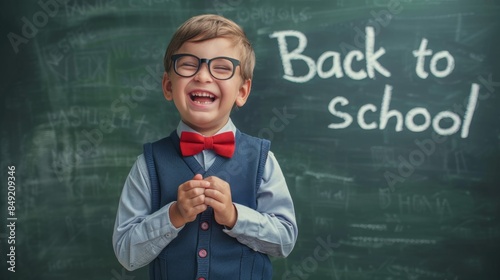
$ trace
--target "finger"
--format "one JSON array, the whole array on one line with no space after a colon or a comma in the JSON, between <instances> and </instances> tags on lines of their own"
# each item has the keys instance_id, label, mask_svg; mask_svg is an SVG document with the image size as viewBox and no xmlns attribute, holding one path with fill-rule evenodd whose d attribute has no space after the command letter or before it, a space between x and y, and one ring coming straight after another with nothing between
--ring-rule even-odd
<instances>
[{"instance_id":1,"label":"finger","mask_svg":"<svg viewBox=\"0 0 500 280\"><path fill-rule=\"evenodd\" d=\"M188 191L195 188L205 188L210 186L210 182L208 182L204 180L190 180L181 185L179 188L180 191Z\"/></svg>"},{"instance_id":2,"label":"finger","mask_svg":"<svg viewBox=\"0 0 500 280\"><path fill-rule=\"evenodd\" d=\"M197 196L192 198L189 200L189 205L190 203L191 207L195 207L199 205L205 204L205 202L206 196L202 194L202 195Z\"/></svg>"},{"instance_id":3,"label":"finger","mask_svg":"<svg viewBox=\"0 0 500 280\"><path fill-rule=\"evenodd\" d=\"M196 174L193 178L192 180L203 180L203 178L201 174Z\"/></svg>"},{"instance_id":4,"label":"finger","mask_svg":"<svg viewBox=\"0 0 500 280\"><path fill-rule=\"evenodd\" d=\"M210 182L214 183L218 183L225 182L225 181L215 176L210 176L205 178L204 179L204 180Z\"/></svg>"},{"instance_id":5,"label":"finger","mask_svg":"<svg viewBox=\"0 0 500 280\"><path fill-rule=\"evenodd\" d=\"M204 204L208 206L211 206L214 210L216 212L223 210L225 208L224 203L218 200L211 197L206 196L204 200Z\"/></svg>"},{"instance_id":6,"label":"finger","mask_svg":"<svg viewBox=\"0 0 500 280\"><path fill-rule=\"evenodd\" d=\"M218 190L213 189L209 188L211 189L205 189L204 195L209 198L215 199L216 200L220 202L224 202L224 197L225 199L224 193L223 193Z\"/></svg>"},{"instance_id":7,"label":"finger","mask_svg":"<svg viewBox=\"0 0 500 280\"><path fill-rule=\"evenodd\" d=\"M184 192L184 194L186 197L191 199L198 196L203 195L204 195L206 189L205 188L201 188L197 187L199 188L193 188Z\"/></svg>"},{"instance_id":8,"label":"finger","mask_svg":"<svg viewBox=\"0 0 500 280\"><path fill-rule=\"evenodd\" d=\"M213 176L203 179L206 181L210 183L210 187L211 189L215 189L225 193L229 190L229 184L225 181L217 177Z\"/></svg>"},{"instance_id":9,"label":"finger","mask_svg":"<svg viewBox=\"0 0 500 280\"><path fill-rule=\"evenodd\" d=\"M196 215L206 210L208 206L204 204L200 204L195 206L189 207L179 205L179 210L181 214L185 219L189 221L194 221L192 220L196 219Z\"/></svg>"},{"instance_id":10,"label":"finger","mask_svg":"<svg viewBox=\"0 0 500 280\"><path fill-rule=\"evenodd\" d=\"M192 180L188 182L189 187L192 188L205 188L210 186L211 184L211 183L205 180Z\"/></svg>"},{"instance_id":11,"label":"finger","mask_svg":"<svg viewBox=\"0 0 500 280\"><path fill-rule=\"evenodd\" d=\"M179 205L184 209L182 210L188 211L192 208L200 205L205 204L205 195L201 195L191 198L184 198L180 199L177 201Z\"/></svg>"},{"instance_id":12,"label":"finger","mask_svg":"<svg viewBox=\"0 0 500 280\"><path fill-rule=\"evenodd\" d=\"M202 203L202 204L197 205L192 208L194 213L196 214L194 215L199 215L197 214L204 212L208 207L208 206Z\"/></svg>"}]
</instances>

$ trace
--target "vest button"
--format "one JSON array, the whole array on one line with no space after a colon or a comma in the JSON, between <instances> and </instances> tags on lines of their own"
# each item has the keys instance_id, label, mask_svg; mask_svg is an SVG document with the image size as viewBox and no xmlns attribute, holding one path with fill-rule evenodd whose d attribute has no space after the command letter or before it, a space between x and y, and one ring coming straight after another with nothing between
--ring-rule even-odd
<instances>
[{"instance_id":1,"label":"vest button","mask_svg":"<svg viewBox=\"0 0 500 280\"><path fill-rule=\"evenodd\" d=\"M202 222L200 226L201 229L205 231L209 229L209 223L207 222Z\"/></svg>"},{"instance_id":2,"label":"vest button","mask_svg":"<svg viewBox=\"0 0 500 280\"><path fill-rule=\"evenodd\" d=\"M204 258L208 255L208 253L205 249L201 249L200 251L199 249L198 255L199 257Z\"/></svg>"}]
</instances>

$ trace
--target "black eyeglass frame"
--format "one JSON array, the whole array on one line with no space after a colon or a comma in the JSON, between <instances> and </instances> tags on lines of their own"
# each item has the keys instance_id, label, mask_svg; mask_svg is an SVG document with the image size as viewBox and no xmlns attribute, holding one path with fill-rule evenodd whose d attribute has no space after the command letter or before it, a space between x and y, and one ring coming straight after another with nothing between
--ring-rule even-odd
<instances>
[{"instance_id":1,"label":"black eyeglass frame","mask_svg":"<svg viewBox=\"0 0 500 280\"><path fill-rule=\"evenodd\" d=\"M207 63L209 73L212 77L218 80L228 80L232 78L234 76L236 69L237 66L241 65L240 61L236 59L228 57L223 56L215 57L210 59L204 58L200 58L194 55L190 54L175 54L171 56L173 69L176 74L182 77L186 77L187 78L195 76L199 71L203 62ZM210 65L211 61L215 60L217 59L226 59L230 61L233 65L232 74L227 78L222 79L215 77L211 71ZM198 66L195 72L191 75L185 76L187 75L181 75L181 74L177 72L177 69L176 64L178 59L185 56L189 56L198 59Z\"/></svg>"}]
</instances>

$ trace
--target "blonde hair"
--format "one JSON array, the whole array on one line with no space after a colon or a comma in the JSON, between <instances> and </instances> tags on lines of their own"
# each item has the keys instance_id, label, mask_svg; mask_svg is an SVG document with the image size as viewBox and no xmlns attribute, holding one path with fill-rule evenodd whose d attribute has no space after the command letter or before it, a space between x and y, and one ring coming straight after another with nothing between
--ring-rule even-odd
<instances>
[{"instance_id":1,"label":"blonde hair","mask_svg":"<svg viewBox=\"0 0 500 280\"><path fill-rule=\"evenodd\" d=\"M255 54L251 45L242 28L234 22L221 16L208 14L193 17L189 19L180 26L174 34L167 48L164 58L164 67L166 72L170 72L172 68L172 63L171 56L186 42L200 42L211 39L223 37L234 41L234 44L241 46L241 76L243 80L252 79L253 75L253 71L255 64Z\"/></svg>"}]
</instances>

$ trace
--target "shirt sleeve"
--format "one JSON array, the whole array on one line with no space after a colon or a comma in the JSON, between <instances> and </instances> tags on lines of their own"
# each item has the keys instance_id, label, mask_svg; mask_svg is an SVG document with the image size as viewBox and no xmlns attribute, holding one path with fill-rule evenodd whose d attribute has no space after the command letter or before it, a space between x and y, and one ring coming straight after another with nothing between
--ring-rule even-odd
<instances>
[{"instance_id":1,"label":"shirt sleeve","mask_svg":"<svg viewBox=\"0 0 500 280\"><path fill-rule=\"evenodd\" d=\"M150 181L145 161L144 156L140 155L132 167L124 185L119 202L113 235L113 247L116 255L120 263L128 270L134 270L148 264L157 257L160 252L176 237L182 228L176 228L171 224L169 214L170 203L159 209L159 210L151 214L151 192Z\"/></svg>"},{"instance_id":2,"label":"shirt sleeve","mask_svg":"<svg viewBox=\"0 0 500 280\"><path fill-rule=\"evenodd\" d=\"M276 159L273 153L269 152L263 175L262 182L257 194L257 210L235 203L238 214L237 221L232 229L223 229L227 234L235 238L241 243L255 250L272 256L281 257L285 257L290 254L297 240L298 231L293 203L284 176Z\"/></svg>"}]
</instances>

